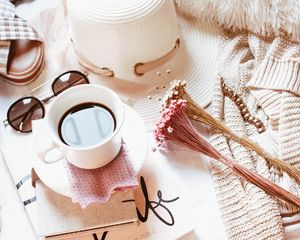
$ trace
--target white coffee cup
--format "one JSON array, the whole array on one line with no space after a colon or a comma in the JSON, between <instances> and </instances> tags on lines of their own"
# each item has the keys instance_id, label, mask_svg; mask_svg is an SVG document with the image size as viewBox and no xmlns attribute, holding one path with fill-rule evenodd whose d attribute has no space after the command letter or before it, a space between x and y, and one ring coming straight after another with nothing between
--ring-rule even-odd
<instances>
[{"instance_id":1,"label":"white coffee cup","mask_svg":"<svg viewBox=\"0 0 300 240\"><path fill-rule=\"evenodd\" d=\"M41 143L37 147L38 158L45 163L53 163L65 158L71 163L79 168L92 169L104 166L116 157L121 147L121 131L124 119L124 105L116 93L105 87L92 84L75 86L63 92L55 98L47 110L45 119L46 131L48 132L49 138L45 143ZM73 107L80 104L90 102L104 105L110 109L114 115L116 125L114 131L101 142L87 147L76 147L68 145L62 141L59 135L59 124L65 113ZM59 154L53 154L53 150L55 153L59 152Z\"/></svg>"}]
</instances>

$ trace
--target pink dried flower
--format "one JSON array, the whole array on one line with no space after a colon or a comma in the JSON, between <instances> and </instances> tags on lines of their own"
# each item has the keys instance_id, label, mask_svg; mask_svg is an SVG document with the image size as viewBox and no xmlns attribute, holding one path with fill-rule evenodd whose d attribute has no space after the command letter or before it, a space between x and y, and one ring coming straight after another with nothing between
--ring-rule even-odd
<instances>
[{"instance_id":1,"label":"pink dried flower","mask_svg":"<svg viewBox=\"0 0 300 240\"><path fill-rule=\"evenodd\" d=\"M156 142L160 145L163 143L164 139L168 138L168 135L172 133L173 129L172 125L175 118L176 120L178 113L179 113L183 112L186 107L186 101L181 99L179 100L172 100L168 106L162 111L160 118L156 124L156 127L154 131L154 135Z\"/></svg>"},{"instance_id":2,"label":"pink dried flower","mask_svg":"<svg viewBox=\"0 0 300 240\"><path fill-rule=\"evenodd\" d=\"M237 163L230 159L228 159L221 154L209 143L202 137L192 125L185 111L187 107L186 101L181 99L171 100L170 100L163 111L155 129L154 134L158 148L164 145L168 141L176 143L189 149L195 151L202 153L221 162L244 178L272 195L277 197L298 207L300 207L300 198L265 178Z\"/></svg>"}]
</instances>

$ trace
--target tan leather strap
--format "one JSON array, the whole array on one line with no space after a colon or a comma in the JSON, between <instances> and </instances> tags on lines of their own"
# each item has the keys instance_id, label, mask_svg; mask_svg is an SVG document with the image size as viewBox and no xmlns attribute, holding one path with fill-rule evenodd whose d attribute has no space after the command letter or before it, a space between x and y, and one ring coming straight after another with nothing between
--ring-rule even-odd
<instances>
[{"instance_id":1,"label":"tan leather strap","mask_svg":"<svg viewBox=\"0 0 300 240\"><path fill-rule=\"evenodd\" d=\"M104 67L100 68L95 65L88 60L81 54L77 51L76 50L77 57L78 55L78 60L81 66L82 66L87 70L92 72L96 74L101 74L102 76L109 77L114 77L115 75L113 71L106 67Z\"/></svg>"},{"instance_id":2,"label":"tan leather strap","mask_svg":"<svg viewBox=\"0 0 300 240\"><path fill-rule=\"evenodd\" d=\"M142 62L136 63L133 67L133 72L138 76L143 76L145 73L155 69L156 68L164 64L174 57L178 51L180 47L180 39L178 38L175 43L174 47L167 53L161 57L155 60L147 62ZM76 52L78 56L79 62L82 66L88 70L94 72L92 73L100 74L106 77L115 77L115 74L113 70L106 67L104 67L100 68L93 64L77 51Z\"/></svg>"},{"instance_id":3,"label":"tan leather strap","mask_svg":"<svg viewBox=\"0 0 300 240\"><path fill-rule=\"evenodd\" d=\"M155 69L156 68L163 65L164 64L172 58L177 52L180 47L180 40L179 37L176 41L174 46L172 50L163 56L158 59L151 61L143 63L141 62L134 65L133 69L134 73L138 76L143 76L145 73Z\"/></svg>"}]
</instances>

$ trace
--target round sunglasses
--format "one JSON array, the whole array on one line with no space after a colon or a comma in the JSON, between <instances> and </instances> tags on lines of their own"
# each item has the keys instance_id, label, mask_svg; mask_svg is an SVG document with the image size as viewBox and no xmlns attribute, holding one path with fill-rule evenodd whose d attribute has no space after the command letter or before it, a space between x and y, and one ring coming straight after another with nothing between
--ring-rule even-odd
<instances>
[{"instance_id":1,"label":"round sunglasses","mask_svg":"<svg viewBox=\"0 0 300 240\"><path fill-rule=\"evenodd\" d=\"M71 70L64 73L55 78L51 86L53 94L45 99L40 100L35 97L31 96L27 96L20 99L13 103L9 108L7 112L7 119L3 121L4 125L9 124L14 130L25 133L32 131L32 121L35 120L42 119L45 115L45 109L43 104L47 102L62 92L71 87L78 85L85 84L90 84L86 74L75 70Z\"/></svg>"}]
</instances>

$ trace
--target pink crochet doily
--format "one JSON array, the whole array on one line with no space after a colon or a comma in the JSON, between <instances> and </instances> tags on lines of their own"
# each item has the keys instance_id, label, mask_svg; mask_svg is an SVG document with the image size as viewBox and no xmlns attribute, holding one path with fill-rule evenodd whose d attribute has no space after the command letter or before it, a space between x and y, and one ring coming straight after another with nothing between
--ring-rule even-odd
<instances>
[{"instance_id":1,"label":"pink crochet doily","mask_svg":"<svg viewBox=\"0 0 300 240\"><path fill-rule=\"evenodd\" d=\"M83 209L91 203L100 202L104 203L108 201L112 192L115 191L122 191L136 188L138 185L137 174L134 169L133 165L128 155L127 148L126 144L123 141L120 151L114 160L113 160L108 164L103 167L95 169L82 169L75 166L70 163L66 160L64 161L64 165L66 169L71 186L73 194L72 198L73 202L78 202Z\"/></svg>"}]
</instances>

